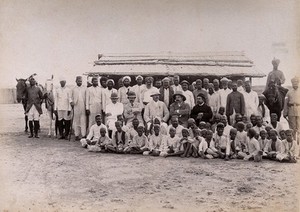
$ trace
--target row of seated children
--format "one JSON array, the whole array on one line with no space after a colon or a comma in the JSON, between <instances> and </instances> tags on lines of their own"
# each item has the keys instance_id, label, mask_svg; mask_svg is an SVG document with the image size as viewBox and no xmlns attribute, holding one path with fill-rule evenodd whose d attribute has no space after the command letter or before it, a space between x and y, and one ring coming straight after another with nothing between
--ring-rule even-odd
<instances>
[{"instance_id":1,"label":"row of seated children","mask_svg":"<svg viewBox=\"0 0 300 212\"><path fill-rule=\"evenodd\" d=\"M146 137L144 126L140 125L136 126L138 122L134 121L132 130L136 132L135 134L126 132L123 128L123 123L120 121L115 122L116 131L112 132L112 140L107 134L107 127L101 123L101 116L96 116L96 124L91 129L95 137L91 140L89 136L81 141L83 147L87 147L89 151L119 153L126 153L168 157L172 156L191 157L200 157L208 159L217 158L222 158L226 160L237 158L247 160L261 161L264 158L285 162L296 162L295 151L296 147L296 143L293 139L293 134L292 130L285 131L284 139L280 140L277 135L277 131L273 129L261 130L259 136L254 128L250 128L245 131L245 127L244 123L240 122L236 124L236 128L231 128L228 136L224 134L224 123L217 123L215 134L212 130L205 128L201 130L192 124L189 129L185 128L181 129L181 137L176 133L176 129L172 126L168 126L167 135L161 131L166 131L165 126L160 125L159 121L155 121L152 127L153 131Z\"/></svg>"}]
</instances>

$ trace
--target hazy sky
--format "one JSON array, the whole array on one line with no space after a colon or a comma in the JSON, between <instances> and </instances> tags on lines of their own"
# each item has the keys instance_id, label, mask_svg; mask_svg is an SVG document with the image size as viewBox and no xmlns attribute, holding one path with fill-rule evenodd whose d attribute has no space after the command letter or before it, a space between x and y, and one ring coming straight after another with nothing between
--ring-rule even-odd
<instances>
[{"instance_id":1,"label":"hazy sky","mask_svg":"<svg viewBox=\"0 0 300 212\"><path fill-rule=\"evenodd\" d=\"M0 0L0 75L2 86L8 87L16 86L15 77L27 77L33 73L38 73L38 80L42 83L53 74L57 79L62 74L68 79L67 83L72 84L76 75L93 69L93 61L97 59L97 53L150 53L170 51L175 52L232 51L244 51L249 58L253 60L257 67L267 74L272 69L271 61L274 56L281 59L280 69L284 71L287 78L287 84L291 84L289 80L299 71L300 34L299 25L299 0L257 0L253 1L245 0L229 0L225 1L217 0L197 0L193 1L175 0L121 0L117 1L81 0L53 0L49 1L35 0ZM264 83L263 79L255 83Z\"/></svg>"}]
</instances>

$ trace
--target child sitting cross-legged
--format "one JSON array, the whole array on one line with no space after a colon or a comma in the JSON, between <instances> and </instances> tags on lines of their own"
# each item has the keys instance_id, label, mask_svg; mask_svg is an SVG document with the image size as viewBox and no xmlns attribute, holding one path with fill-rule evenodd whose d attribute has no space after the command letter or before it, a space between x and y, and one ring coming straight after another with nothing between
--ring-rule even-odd
<instances>
[{"instance_id":1,"label":"child sitting cross-legged","mask_svg":"<svg viewBox=\"0 0 300 212\"><path fill-rule=\"evenodd\" d=\"M106 152L106 150L107 146L112 144L111 140L106 133L106 129L104 128L100 128L100 136L98 140L95 145L87 145L87 147L88 151L93 152Z\"/></svg>"},{"instance_id":2,"label":"child sitting cross-legged","mask_svg":"<svg viewBox=\"0 0 300 212\"><path fill-rule=\"evenodd\" d=\"M255 137L256 137L256 133L255 129L251 128L248 131L247 135L249 138L250 139L248 143L248 154L238 154L243 157L244 160L254 160L256 162L260 162L262 160L262 156L263 152L261 151L259 143Z\"/></svg>"},{"instance_id":3,"label":"child sitting cross-legged","mask_svg":"<svg viewBox=\"0 0 300 212\"><path fill-rule=\"evenodd\" d=\"M107 146L106 150L109 152L120 153L124 153L124 149L128 146L128 142L129 138L128 134L122 129L122 122L118 121L116 121L115 124L116 130L112 136L112 144Z\"/></svg>"},{"instance_id":4,"label":"child sitting cross-legged","mask_svg":"<svg viewBox=\"0 0 300 212\"><path fill-rule=\"evenodd\" d=\"M211 144L213 135L213 132L211 130L207 130L206 133L206 135L204 139L201 139L201 141L199 145L199 156L204 159L213 159L215 154L216 158L218 156L211 150L210 149Z\"/></svg>"},{"instance_id":5,"label":"child sitting cross-legged","mask_svg":"<svg viewBox=\"0 0 300 212\"><path fill-rule=\"evenodd\" d=\"M161 152L162 144L163 140L165 136L160 133L161 126L159 124L155 124L153 125L153 129L154 133L153 134L149 136L149 151L146 151L142 154L144 155L159 156Z\"/></svg>"},{"instance_id":6,"label":"child sitting cross-legged","mask_svg":"<svg viewBox=\"0 0 300 212\"><path fill-rule=\"evenodd\" d=\"M236 144L236 140L237 130L234 128L233 128L231 129L230 130L228 143L229 147L229 158L225 158L227 161L230 157L232 159L237 158L237 153L239 149L240 148L235 148L237 147Z\"/></svg>"},{"instance_id":7,"label":"child sitting cross-legged","mask_svg":"<svg viewBox=\"0 0 300 212\"><path fill-rule=\"evenodd\" d=\"M175 156L179 156L183 154L184 152L183 146L181 141L179 137L176 134L176 130L175 128L171 126L169 129L169 136L166 136L162 143L160 156L166 157Z\"/></svg>"},{"instance_id":8,"label":"child sitting cross-legged","mask_svg":"<svg viewBox=\"0 0 300 212\"><path fill-rule=\"evenodd\" d=\"M197 143L199 143L200 142L196 139L191 139L189 136L189 132L187 128L183 128L185 129L182 129L182 139L181 137L180 141L182 144L184 149L184 153L180 156L183 157L188 157L192 156L194 157L198 157L198 148Z\"/></svg>"},{"instance_id":9,"label":"child sitting cross-legged","mask_svg":"<svg viewBox=\"0 0 300 212\"><path fill-rule=\"evenodd\" d=\"M134 136L132 140L127 147L124 148L124 152L126 153L135 154L143 154L143 152L149 150L148 145L148 138L145 136L144 131L144 126L140 124L137 129L137 132L138 134Z\"/></svg>"},{"instance_id":10,"label":"child sitting cross-legged","mask_svg":"<svg viewBox=\"0 0 300 212\"><path fill-rule=\"evenodd\" d=\"M277 131L273 129L271 129L269 133L270 139L266 145L264 149L264 153L267 155L265 157L271 160L276 160L276 156L281 152L282 142L277 136Z\"/></svg>"},{"instance_id":11,"label":"child sitting cross-legged","mask_svg":"<svg viewBox=\"0 0 300 212\"><path fill-rule=\"evenodd\" d=\"M212 145L215 145L210 148L218 155L217 157L228 160L229 159L230 147L229 142L227 136L224 135L224 127L225 127L223 123L219 123L217 126L217 131L213 136L213 141Z\"/></svg>"},{"instance_id":12,"label":"child sitting cross-legged","mask_svg":"<svg viewBox=\"0 0 300 212\"><path fill-rule=\"evenodd\" d=\"M263 129L264 130L261 130L259 135L260 135L258 139L258 141L260 145L260 149L263 151L265 147L269 140L267 138L267 131Z\"/></svg>"},{"instance_id":13,"label":"child sitting cross-legged","mask_svg":"<svg viewBox=\"0 0 300 212\"><path fill-rule=\"evenodd\" d=\"M293 130L291 129L289 129L285 131L285 135L286 139L285 138L282 142L280 153L277 154L276 157L280 162L287 162L294 163L298 162L296 160L295 154L296 156L296 142L293 138Z\"/></svg>"}]
</instances>

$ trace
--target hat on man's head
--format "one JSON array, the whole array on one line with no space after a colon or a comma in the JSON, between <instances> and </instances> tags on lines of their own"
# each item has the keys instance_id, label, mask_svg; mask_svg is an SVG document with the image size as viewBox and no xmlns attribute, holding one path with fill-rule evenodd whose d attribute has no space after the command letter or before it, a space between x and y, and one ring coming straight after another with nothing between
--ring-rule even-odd
<instances>
[{"instance_id":1,"label":"hat on man's head","mask_svg":"<svg viewBox=\"0 0 300 212\"><path fill-rule=\"evenodd\" d=\"M204 94L203 93L199 93L197 96L197 97L201 97L204 101L204 103L206 99Z\"/></svg>"},{"instance_id":2,"label":"hat on man's head","mask_svg":"<svg viewBox=\"0 0 300 212\"><path fill-rule=\"evenodd\" d=\"M145 80L145 82L151 81L152 83L154 81L153 77L146 77Z\"/></svg>"},{"instance_id":3,"label":"hat on man's head","mask_svg":"<svg viewBox=\"0 0 300 212\"><path fill-rule=\"evenodd\" d=\"M224 128L226 126L224 124L220 122L220 123L217 124L217 128Z\"/></svg>"},{"instance_id":4,"label":"hat on man's head","mask_svg":"<svg viewBox=\"0 0 300 212\"><path fill-rule=\"evenodd\" d=\"M170 82L170 78L168 77L166 77L162 79L162 82L166 82L164 81L169 82Z\"/></svg>"},{"instance_id":5,"label":"hat on man's head","mask_svg":"<svg viewBox=\"0 0 300 212\"><path fill-rule=\"evenodd\" d=\"M280 61L280 60L274 57L272 61L272 65L273 64L279 65Z\"/></svg>"},{"instance_id":6,"label":"hat on man's head","mask_svg":"<svg viewBox=\"0 0 300 212\"><path fill-rule=\"evenodd\" d=\"M124 76L122 79L123 83L124 82L126 78L130 83L131 81L131 80L130 76Z\"/></svg>"},{"instance_id":7,"label":"hat on man's head","mask_svg":"<svg viewBox=\"0 0 300 212\"><path fill-rule=\"evenodd\" d=\"M183 85L181 84L185 84L189 85L190 84L187 80L183 80L183 82L182 80L180 84Z\"/></svg>"},{"instance_id":8,"label":"hat on man's head","mask_svg":"<svg viewBox=\"0 0 300 212\"><path fill-rule=\"evenodd\" d=\"M136 81L138 79L142 79L143 81L143 77L141 75L137 75L139 76L136 76Z\"/></svg>"},{"instance_id":9,"label":"hat on man's head","mask_svg":"<svg viewBox=\"0 0 300 212\"><path fill-rule=\"evenodd\" d=\"M112 82L114 86L115 84L115 83L113 79L108 79L106 82L106 83L111 82Z\"/></svg>"},{"instance_id":10,"label":"hat on man's head","mask_svg":"<svg viewBox=\"0 0 300 212\"><path fill-rule=\"evenodd\" d=\"M113 92L112 94L111 92L111 97L109 98L114 99L118 99L119 98L117 93Z\"/></svg>"},{"instance_id":11,"label":"hat on man's head","mask_svg":"<svg viewBox=\"0 0 300 212\"><path fill-rule=\"evenodd\" d=\"M151 97L155 96L159 96L160 94L158 90L154 90L156 91L152 91L151 96L150 94Z\"/></svg>"},{"instance_id":12,"label":"hat on man's head","mask_svg":"<svg viewBox=\"0 0 300 212\"><path fill-rule=\"evenodd\" d=\"M134 91L129 91L127 94L128 98L133 97L131 98L136 97L136 95Z\"/></svg>"},{"instance_id":13,"label":"hat on man's head","mask_svg":"<svg viewBox=\"0 0 300 212\"><path fill-rule=\"evenodd\" d=\"M76 76L76 81L83 78L82 77L82 76Z\"/></svg>"},{"instance_id":14,"label":"hat on man's head","mask_svg":"<svg viewBox=\"0 0 300 212\"><path fill-rule=\"evenodd\" d=\"M228 78L224 77L219 81L224 82L228 82L230 80Z\"/></svg>"},{"instance_id":15,"label":"hat on man's head","mask_svg":"<svg viewBox=\"0 0 300 212\"><path fill-rule=\"evenodd\" d=\"M176 91L173 95L173 99L175 100L177 95L181 96L183 99L184 102L186 99L186 98L183 94L183 92L179 90L180 91Z\"/></svg>"}]
</instances>

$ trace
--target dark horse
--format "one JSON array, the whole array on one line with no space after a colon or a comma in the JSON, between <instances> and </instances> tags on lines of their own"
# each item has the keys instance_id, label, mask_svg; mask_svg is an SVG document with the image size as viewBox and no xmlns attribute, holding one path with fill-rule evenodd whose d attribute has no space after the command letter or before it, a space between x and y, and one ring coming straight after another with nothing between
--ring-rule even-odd
<instances>
[{"instance_id":1,"label":"dark horse","mask_svg":"<svg viewBox=\"0 0 300 212\"><path fill-rule=\"evenodd\" d=\"M25 98L26 89L27 87L26 83L27 79L16 79L17 81L16 89L17 97L17 102L20 103L20 102L22 103L25 115L25 132L28 132L28 117L25 112L27 106L27 102Z\"/></svg>"}]
</instances>

